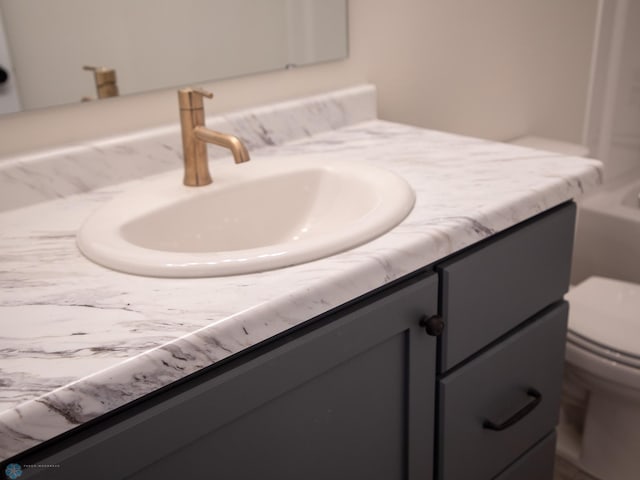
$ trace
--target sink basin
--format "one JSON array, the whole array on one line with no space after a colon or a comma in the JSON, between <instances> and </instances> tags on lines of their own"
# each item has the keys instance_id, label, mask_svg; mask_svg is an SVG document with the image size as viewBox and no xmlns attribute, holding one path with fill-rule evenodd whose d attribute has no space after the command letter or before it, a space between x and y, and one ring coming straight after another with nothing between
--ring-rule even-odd
<instances>
[{"instance_id":1,"label":"sink basin","mask_svg":"<svg viewBox=\"0 0 640 480\"><path fill-rule=\"evenodd\" d=\"M401 222L414 206L415 194L406 181L392 172L363 163L348 161L310 160L306 158L258 159L242 164L223 164L212 169L214 183L203 187L186 187L181 184L181 173L175 171L142 181L101 208L89 217L78 232L77 242L80 250L90 259L106 267L133 274L161 277L205 277L257 272L298 264L335 254L376 238Z\"/></svg>"}]
</instances>

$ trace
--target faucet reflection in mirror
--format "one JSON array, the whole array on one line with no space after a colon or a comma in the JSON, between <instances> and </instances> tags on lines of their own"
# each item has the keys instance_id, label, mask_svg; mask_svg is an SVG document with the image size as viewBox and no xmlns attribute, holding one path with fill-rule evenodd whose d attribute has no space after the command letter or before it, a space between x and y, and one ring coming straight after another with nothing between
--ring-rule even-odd
<instances>
[{"instance_id":1,"label":"faucet reflection in mirror","mask_svg":"<svg viewBox=\"0 0 640 480\"><path fill-rule=\"evenodd\" d=\"M205 121L203 97L213 98L213 93L200 89L186 88L178 90L178 95L185 170L183 184L189 186L202 186L210 184L212 180L208 169L207 142L230 149L236 163L242 163L250 160L249 153L240 139L232 135L224 134L205 128Z\"/></svg>"},{"instance_id":2,"label":"faucet reflection in mirror","mask_svg":"<svg viewBox=\"0 0 640 480\"><path fill-rule=\"evenodd\" d=\"M95 87L96 86L97 99L109 98L114 97L119 95L119 90L118 90L116 73L115 69L107 67L83 66L83 70L94 72ZM81 98L83 102L94 100L92 97L85 96Z\"/></svg>"}]
</instances>

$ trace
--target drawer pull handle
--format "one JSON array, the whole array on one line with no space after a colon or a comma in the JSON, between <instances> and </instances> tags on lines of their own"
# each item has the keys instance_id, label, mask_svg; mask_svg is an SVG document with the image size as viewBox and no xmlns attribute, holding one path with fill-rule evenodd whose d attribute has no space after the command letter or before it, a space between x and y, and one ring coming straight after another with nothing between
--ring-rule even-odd
<instances>
[{"instance_id":1,"label":"drawer pull handle","mask_svg":"<svg viewBox=\"0 0 640 480\"><path fill-rule=\"evenodd\" d=\"M426 316L421 319L419 325L425 329L428 335L433 336L439 336L443 332L445 324L441 317L437 315L432 316L427 318Z\"/></svg>"},{"instance_id":2,"label":"drawer pull handle","mask_svg":"<svg viewBox=\"0 0 640 480\"><path fill-rule=\"evenodd\" d=\"M497 431L503 430L513 425L522 419L537 407L542 400L542 394L533 388L529 388L526 393L530 398L529 402L521 409L508 419L501 423L497 424L489 420L484 420L483 427L486 429Z\"/></svg>"}]
</instances>

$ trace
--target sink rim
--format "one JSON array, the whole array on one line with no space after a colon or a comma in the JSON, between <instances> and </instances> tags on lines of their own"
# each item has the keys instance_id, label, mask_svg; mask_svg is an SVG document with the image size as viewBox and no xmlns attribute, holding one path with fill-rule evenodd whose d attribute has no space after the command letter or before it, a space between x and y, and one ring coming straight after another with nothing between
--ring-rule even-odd
<instances>
[{"instance_id":1,"label":"sink rim","mask_svg":"<svg viewBox=\"0 0 640 480\"><path fill-rule=\"evenodd\" d=\"M303 157L255 158L250 162L238 165L228 164L214 167L213 183L203 187L186 187L180 183L181 171L172 171L144 180L111 200L89 216L81 226L76 238L78 249L90 260L112 270L138 275L167 278L191 278L214 277L266 271L309 262L340 253L371 241L395 227L405 219L415 205L415 192L404 178L386 169L360 161L329 159L325 157L312 158ZM154 250L131 243L123 238L121 228L154 211L203 195L215 195L216 189L220 190L251 181L247 178L262 178L275 176L295 170L317 169L349 176L372 187L377 197L376 204L370 212L354 222L353 228L317 234L310 238L239 250L188 252ZM126 218L119 214L123 209L126 213Z\"/></svg>"}]
</instances>

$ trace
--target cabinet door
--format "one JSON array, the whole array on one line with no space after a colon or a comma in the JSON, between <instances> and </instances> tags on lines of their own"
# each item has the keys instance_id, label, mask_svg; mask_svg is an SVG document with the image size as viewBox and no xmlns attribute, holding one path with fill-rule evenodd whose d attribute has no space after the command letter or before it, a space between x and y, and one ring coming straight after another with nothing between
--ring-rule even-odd
<instances>
[{"instance_id":1,"label":"cabinet door","mask_svg":"<svg viewBox=\"0 0 640 480\"><path fill-rule=\"evenodd\" d=\"M423 274L369 299L356 303L289 335L287 339L252 352L228 364L222 373L215 371L191 381L109 421L106 426L97 425L85 439L39 455L17 459L22 463L60 464L59 468L26 470L22 478L158 479L165 478L276 479L280 480L373 479L430 479L433 471L433 426L436 341L420 327L421 317L437 313L437 277L431 274Z\"/></svg>"}]
</instances>

